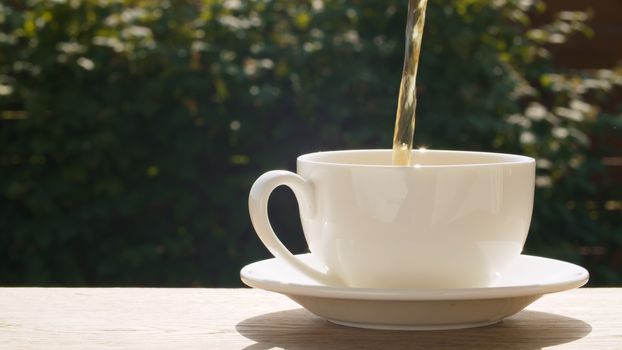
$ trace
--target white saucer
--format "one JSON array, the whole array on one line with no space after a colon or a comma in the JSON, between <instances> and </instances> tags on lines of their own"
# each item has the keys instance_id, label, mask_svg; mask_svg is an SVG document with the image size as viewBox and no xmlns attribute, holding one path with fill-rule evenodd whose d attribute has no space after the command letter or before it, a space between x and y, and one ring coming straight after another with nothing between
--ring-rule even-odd
<instances>
[{"instance_id":1,"label":"white saucer","mask_svg":"<svg viewBox=\"0 0 622 350\"><path fill-rule=\"evenodd\" d=\"M253 263L246 266L240 272L242 281L252 287L280 293L289 297L313 313L334 323L362 328L412 330L453 329L476 327L493 324L520 311L543 295L580 287L587 282L589 275L588 271L577 265L557 260L525 255L521 255L515 262L498 280L487 288L441 289L370 289L323 285L301 274L278 259L274 258ZM312 258L308 253L297 256L309 262Z\"/></svg>"}]
</instances>

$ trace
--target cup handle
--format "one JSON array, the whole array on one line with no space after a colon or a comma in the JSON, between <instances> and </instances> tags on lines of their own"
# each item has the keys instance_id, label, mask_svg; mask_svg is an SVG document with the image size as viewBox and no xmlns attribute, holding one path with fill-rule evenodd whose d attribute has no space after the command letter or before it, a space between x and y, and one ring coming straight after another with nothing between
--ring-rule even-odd
<instances>
[{"instance_id":1,"label":"cup handle","mask_svg":"<svg viewBox=\"0 0 622 350\"><path fill-rule=\"evenodd\" d=\"M313 189L311 183L300 176L292 172L281 170L274 170L261 175L255 182L250 190L249 199L249 209L251 220L257 234L262 242L274 256L281 259L294 268L303 274L319 282L329 285L342 284L337 278L331 275L326 271L320 271L304 262L292 254L283 244L278 238L273 230L268 217L268 202L270 195L274 189L282 185L288 186L294 193L300 208L301 216L306 217L311 217L315 215L315 201Z\"/></svg>"}]
</instances>

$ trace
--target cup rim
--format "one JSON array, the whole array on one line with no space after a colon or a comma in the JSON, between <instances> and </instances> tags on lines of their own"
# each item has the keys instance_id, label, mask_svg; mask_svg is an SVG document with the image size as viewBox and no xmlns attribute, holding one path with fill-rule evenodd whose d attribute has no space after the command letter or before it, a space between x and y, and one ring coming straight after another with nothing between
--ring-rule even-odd
<instances>
[{"instance_id":1,"label":"cup rim","mask_svg":"<svg viewBox=\"0 0 622 350\"><path fill-rule=\"evenodd\" d=\"M535 164L535 159L531 157L517 154L495 152L473 151L445 150L416 149L412 150L413 153L445 155L451 154L456 155L456 154L474 156L482 156L499 157L498 161L468 163L460 164L418 164L411 166L404 166L389 164L370 164L337 162L333 162L319 159L327 156L338 155L369 153L376 155L380 153L389 153L390 158L391 149L355 149L351 150L341 150L321 151L309 153L301 155L297 158L297 162L307 164L311 164L338 167L363 168L401 168L410 169L433 168L455 168L472 167L495 166L529 164Z\"/></svg>"}]
</instances>

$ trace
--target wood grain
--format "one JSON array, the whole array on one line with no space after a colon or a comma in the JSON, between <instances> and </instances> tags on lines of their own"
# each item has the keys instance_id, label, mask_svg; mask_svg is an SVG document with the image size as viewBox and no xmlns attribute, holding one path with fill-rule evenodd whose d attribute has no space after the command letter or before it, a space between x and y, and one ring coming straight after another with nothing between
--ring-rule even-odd
<instances>
[{"instance_id":1,"label":"wood grain","mask_svg":"<svg viewBox=\"0 0 622 350\"><path fill-rule=\"evenodd\" d=\"M0 349L267 349L512 349L622 349L622 289L582 289L545 296L527 309L497 325L477 329L427 332L362 330L334 325L312 315L284 296L259 290L241 289L125 289L119 288L97 289L0 288Z\"/></svg>"}]
</instances>

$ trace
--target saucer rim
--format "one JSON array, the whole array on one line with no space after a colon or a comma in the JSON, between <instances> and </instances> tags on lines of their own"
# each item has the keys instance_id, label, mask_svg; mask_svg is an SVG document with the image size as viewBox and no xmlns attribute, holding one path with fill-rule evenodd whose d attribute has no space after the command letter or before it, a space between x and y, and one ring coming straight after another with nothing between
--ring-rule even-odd
<instances>
[{"instance_id":1,"label":"saucer rim","mask_svg":"<svg viewBox=\"0 0 622 350\"><path fill-rule=\"evenodd\" d=\"M287 278L269 278L254 275L251 270L259 265L284 262L277 258L273 258L257 261L243 267L240 272L240 277L243 282L251 287L284 294L313 297L361 300L412 301L472 300L510 298L533 295L540 295L578 288L586 284L589 278L589 272L584 268L575 264L555 259L530 255L520 255L518 259L532 260L539 264L556 264L568 271L568 278L563 280L550 283L537 283L507 286L495 286L476 288L435 289L393 289L371 288L358 288L342 286L332 286L321 284L307 284L287 282ZM307 254L298 254L297 257L303 257L311 255Z\"/></svg>"}]
</instances>

